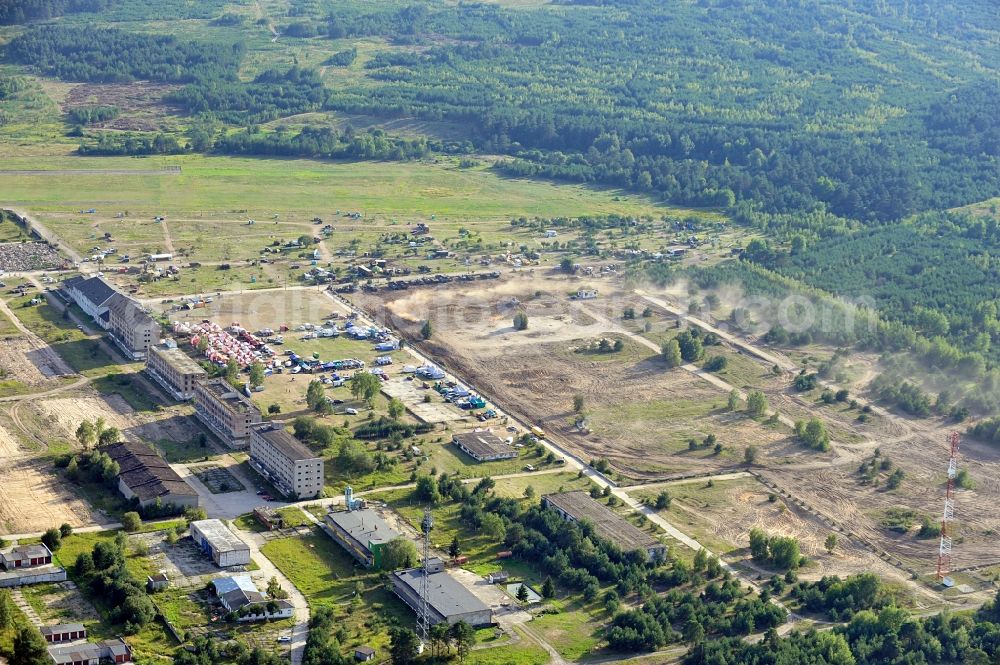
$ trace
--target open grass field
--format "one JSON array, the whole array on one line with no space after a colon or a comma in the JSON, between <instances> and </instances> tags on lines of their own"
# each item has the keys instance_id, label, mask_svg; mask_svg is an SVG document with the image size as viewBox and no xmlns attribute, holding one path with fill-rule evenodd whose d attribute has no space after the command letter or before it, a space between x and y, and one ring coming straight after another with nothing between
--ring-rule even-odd
<instances>
[{"instance_id":1,"label":"open grass field","mask_svg":"<svg viewBox=\"0 0 1000 665\"><path fill-rule=\"evenodd\" d=\"M361 567L326 535L316 530L311 536L270 540L262 548L262 552L306 597L311 607L333 607L338 615L338 619L347 631L349 640L341 646L348 648L369 644L383 653L389 643L388 630L391 621L412 627L414 623L413 613L381 583L377 572L368 571Z\"/></svg>"},{"instance_id":2,"label":"open grass field","mask_svg":"<svg viewBox=\"0 0 1000 665\"><path fill-rule=\"evenodd\" d=\"M9 304L17 317L25 326L46 342L76 371L87 376L101 376L113 371L119 371L128 367L113 361L103 350L96 339L90 337L76 328L72 321L64 318L59 310L46 302L36 306L30 305L31 296L13 299Z\"/></svg>"},{"instance_id":3,"label":"open grass field","mask_svg":"<svg viewBox=\"0 0 1000 665\"><path fill-rule=\"evenodd\" d=\"M335 210L360 212L368 218L387 220L394 216L466 220L503 219L520 216L571 216L606 213L661 214L670 210L640 196L619 196L621 192L500 177L486 169L461 169L451 160L406 163L386 162L345 163L304 160L253 159L193 155L143 158L84 158L59 154L25 156L1 152L7 170L41 170L47 173L4 175L5 203L38 213L69 212L92 207L107 215L127 210L133 215L231 214L237 221L243 216L267 221L273 215L333 216ZM179 166L181 174L133 175L77 172L89 169L125 171L167 169Z\"/></svg>"}]
</instances>

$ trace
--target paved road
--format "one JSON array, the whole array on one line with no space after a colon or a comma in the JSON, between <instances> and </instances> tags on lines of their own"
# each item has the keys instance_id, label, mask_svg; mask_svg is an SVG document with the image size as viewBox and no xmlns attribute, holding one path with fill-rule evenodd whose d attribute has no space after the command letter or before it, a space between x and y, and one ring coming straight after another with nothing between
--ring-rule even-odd
<instances>
[{"instance_id":1,"label":"paved road","mask_svg":"<svg viewBox=\"0 0 1000 665\"><path fill-rule=\"evenodd\" d=\"M243 531L239 530L235 525L231 524L233 531L249 545L252 559L259 567L265 580L269 580L273 577L277 579L280 585L289 595L288 600L293 605L295 623L292 630L292 640L289 646L292 665L301 665L309 629L310 610L306 598L294 585L260 550L265 541L262 534Z\"/></svg>"},{"instance_id":2,"label":"paved road","mask_svg":"<svg viewBox=\"0 0 1000 665\"><path fill-rule=\"evenodd\" d=\"M635 511L644 515L678 542L696 551L700 550L711 551L696 540L683 532L650 507L643 504L628 493L628 488L620 488L611 480L591 467L580 458L549 439L542 439L541 444L566 462L560 469L580 473L602 488L609 488L614 495ZM370 325L375 324L366 314L344 298L326 291L329 296L358 315L360 321ZM438 364L410 344L403 348L421 364ZM723 567L755 589L759 589L754 579L723 562L719 559ZM530 430L528 425L497 407L496 410L501 417L507 415L508 421L521 427L525 431ZM474 386L462 378L450 375L446 379L454 379L474 390ZM654 343L640 336L636 336L638 340L659 350ZM775 604L784 607L779 601L772 599Z\"/></svg>"}]
</instances>

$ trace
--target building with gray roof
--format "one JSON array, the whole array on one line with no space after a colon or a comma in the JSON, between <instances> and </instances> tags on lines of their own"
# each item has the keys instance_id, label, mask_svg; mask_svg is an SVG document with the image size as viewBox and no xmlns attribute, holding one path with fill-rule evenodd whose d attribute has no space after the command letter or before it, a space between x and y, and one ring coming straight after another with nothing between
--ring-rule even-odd
<instances>
[{"instance_id":1,"label":"building with gray roof","mask_svg":"<svg viewBox=\"0 0 1000 665\"><path fill-rule=\"evenodd\" d=\"M431 625L445 622L453 624L463 621L472 626L487 626L493 623L493 611L445 569L439 559L430 559L426 574L423 568L415 568L395 572L392 577L393 591L414 611L419 613L423 578L427 574L427 594L425 598L428 608Z\"/></svg>"},{"instance_id":2,"label":"building with gray roof","mask_svg":"<svg viewBox=\"0 0 1000 665\"><path fill-rule=\"evenodd\" d=\"M98 665L102 663L113 663L117 665L132 662L132 651L128 644L121 638L117 638L100 642L48 647L49 656L54 665Z\"/></svg>"},{"instance_id":3,"label":"building with gray roof","mask_svg":"<svg viewBox=\"0 0 1000 665\"><path fill-rule=\"evenodd\" d=\"M249 453L251 465L287 497L297 499L315 498L322 494L325 482L323 458L313 452L279 424L275 423L265 423L251 428Z\"/></svg>"},{"instance_id":4,"label":"building with gray roof","mask_svg":"<svg viewBox=\"0 0 1000 665\"><path fill-rule=\"evenodd\" d=\"M228 567L240 565L248 565L250 561L250 547L236 535L219 519L207 519L191 522L190 527L191 536L196 545L220 567Z\"/></svg>"},{"instance_id":5,"label":"building with gray roof","mask_svg":"<svg viewBox=\"0 0 1000 665\"><path fill-rule=\"evenodd\" d=\"M323 526L325 532L361 563L367 567L381 567L382 563L381 557L383 547L392 540L400 536L398 532L391 528L374 510L368 509L332 512L326 515Z\"/></svg>"},{"instance_id":6,"label":"building with gray roof","mask_svg":"<svg viewBox=\"0 0 1000 665\"><path fill-rule=\"evenodd\" d=\"M456 446L479 462L507 459L513 459L518 457L518 450L494 434L484 431L474 431L454 434L453 441Z\"/></svg>"},{"instance_id":7,"label":"building with gray roof","mask_svg":"<svg viewBox=\"0 0 1000 665\"><path fill-rule=\"evenodd\" d=\"M542 496L542 505L557 512L566 521L585 521L591 524L597 536L616 545L624 551L642 550L651 558L663 558L666 554L666 546L648 533L643 531L621 516L589 496L587 492L578 490Z\"/></svg>"},{"instance_id":8,"label":"building with gray roof","mask_svg":"<svg viewBox=\"0 0 1000 665\"><path fill-rule=\"evenodd\" d=\"M172 506L178 510L199 505L199 494L180 477L158 453L145 444L134 441L125 441L100 448L114 461L119 464L118 489L126 499L135 499L142 508L158 504L162 507Z\"/></svg>"}]
</instances>

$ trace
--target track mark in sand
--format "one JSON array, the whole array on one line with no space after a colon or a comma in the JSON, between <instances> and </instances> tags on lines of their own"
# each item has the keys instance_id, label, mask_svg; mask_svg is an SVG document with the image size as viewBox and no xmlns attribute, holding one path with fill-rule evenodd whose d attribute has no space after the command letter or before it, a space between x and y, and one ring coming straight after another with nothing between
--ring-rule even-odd
<instances>
[{"instance_id":1,"label":"track mark in sand","mask_svg":"<svg viewBox=\"0 0 1000 665\"><path fill-rule=\"evenodd\" d=\"M164 218L160 223L163 233L166 252L170 254L174 254L175 252L167 221Z\"/></svg>"}]
</instances>

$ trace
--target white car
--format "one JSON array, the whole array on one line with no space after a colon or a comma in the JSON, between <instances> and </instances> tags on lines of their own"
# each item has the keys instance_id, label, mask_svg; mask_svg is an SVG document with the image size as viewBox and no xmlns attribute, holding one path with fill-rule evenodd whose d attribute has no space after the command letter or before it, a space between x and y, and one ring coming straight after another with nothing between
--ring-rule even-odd
<instances>
[{"instance_id":1,"label":"white car","mask_svg":"<svg viewBox=\"0 0 1000 665\"><path fill-rule=\"evenodd\" d=\"M345 414L350 415L358 415L358 410L354 408L348 408L346 409L345 410Z\"/></svg>"},{"instance_id":2,"label":"white car","mask_svg":"<svg viewBox=\"0 0 1000 665\"><path fill-rule=\"evenodd\" d=\"M279 643L287 643L291 642L292 637L285 635L281 636L277 639L278 644Z\"/></svg>"}]
</instances>

